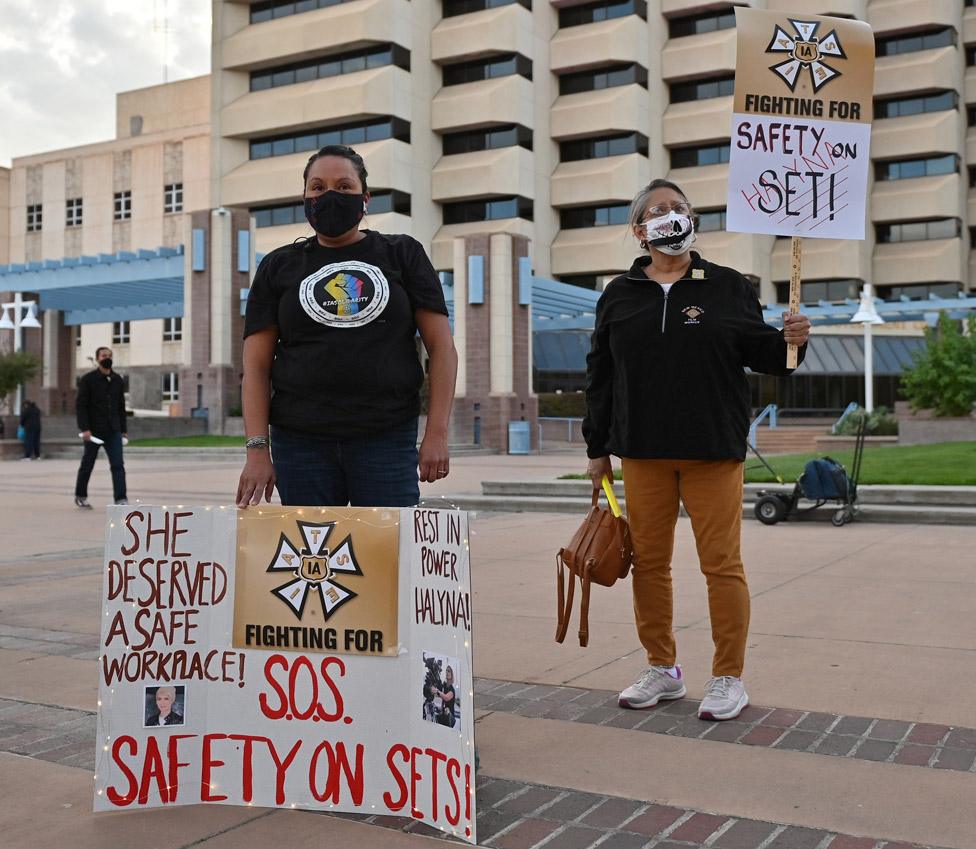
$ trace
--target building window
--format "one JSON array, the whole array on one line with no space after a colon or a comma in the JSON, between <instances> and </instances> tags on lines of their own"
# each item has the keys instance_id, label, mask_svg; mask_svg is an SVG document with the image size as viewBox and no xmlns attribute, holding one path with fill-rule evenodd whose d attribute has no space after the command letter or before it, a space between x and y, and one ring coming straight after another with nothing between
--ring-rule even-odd
<instances>
[{"instance_id":1,"label":"building window","mask_svg":"<svg viewBox=\"0 0 976 849\"><path fill-rule=\"evenodd\" d=\"M113 345L126 344L130 342L131 338L131 334L130 321L126 320L113 323L112 336L112 341Z\"/></svg>"},{"instance_id":2,"label":"building window","mask_svg":"<svg viewBox=\"0 0 976 849\"><path fill-rule=\"evenodd\" d=\"M164 185L164 213L174 213L183 211L183 183L175 183Z\"/></svg>"},{"instance_id":3,"label":"building window","mask_svg":"<svg viewBox=\"0 0 976 849\"><path fill-rule=\"evenodd\" d=\"M970 45L965 48L966 65L970 67L976 65L976 45Z\"/></svg>"},{"instance_id":4,"label":"building window","mask_svg":"<svg viewBox=\"0 0 976 849\"><path fill-rule=\"evenodd\" d=\"M801 283L801 290L800 299L802 303L814 304L823 301L838 303L857 298L864 281L857 279L823 279L825 280L807 281ZM790 285L788 281L775 282L777 303L785 304L789 302L789 291Z\"/></svg>"},{"instance_id":5,"label":"building window","mask_svg":"<svg viewBox=\"0 0 976 849\"><path fill-rule=\"evenodd\" d=\"M82 345L82 330L81 325L77 325L73 328L74 334L74 343L76 348L80 348Z\"/></svg>"},{"instance_id":6,"label":"building window","mask_svg":"<svg viewBox=\"0 0 976 849\"><path fill-rule=\"evenodd\" d=\"M730 143L705 145L670 149L671 168L680 168L719 164L729 162Z\"/></svg>"},{"instance_id":7,"label":"building window","mask_svg":"<svg viewBox=\"0 0 976 849\"><path fill-rule=\"evenodd\" d=\"M648 138L640 133L629 133L602 137L573 140L560 143L560 161L565 162L585 160L638 153L644 156L648 155Z\"/></svg>"},{"instance_id":8,"label":"building window","mask_svg":"<svg viewBox=\"0 0 976 849\"><path fill-rule=\"evenodd\" d=\"M886 224L880 224L876 226L877 242L882 243L889 243L956 238L961 235L961 221L956 218L946 218L927 221L905 222Z\"/></svg>"},{"instance_id":9,"label":"building window","mask_svg":"<svg viewBox=\"0 0 976 849\"><path fill-rule=\"evenodd\" d=\"M163 341L180 341L182 338L182 317L169 317L163 319Z\"/></svg>"},{"instance_id":10,"label":"building window","mask_svg":"<svg viewBox=\"0 0 976 849\"><path fill-rule=\"evenodd\" d=\"M711 210L700 210L695 213L697 220L695 228L697 232L707 232L724 231L726 227L726 208L722 208Z\"/></svg>"},{"instance_id":11,"label":"building window","mask_svg":"<svg viewBox=\"0 0 976 849\"><path fill-rule=\"evenodd\" d=\"M410 51L400 46L389 43L360 50L324 57L316 60L290 64L251 72L250 79L250 91L256 91L341 75L384 66L395 65L406 70L410 70Z\"/></svg>"},{"instance_id":12,"label":"building window","mask_svg":"<svg viewBox=\"0 0 976 849\"><path fill-rule=\"evenodd\" d=\"M734 91L734 77L729 75L705 79L674 83L669 86L671 103L694 101L732 95Z\"/></svg>"},{"instance_id":13,"label":"building window","mask_svg":"<svg viewBox=\"0 0 976 849\"><path fill-rule=\"evenodd\" d=\"M946 27L907 34L875 38L876 56L884 56L895 55L956 45L956 34L954 28Z\"/></svg>"},{"instance_id":14,"label":"building window","mask_svg":"<svg viewBox=\"0 0 976 849\"><path fill-rule=\"evenodd\" d=\"M132 212L131 191L114 192L114 220L125 220L132 218Z\"/></svg>"},{"instance_id":15,"label":"building window","mask_svg":"<svg viewBox=\"0 0 976 849\"><path fill-rule=\"evenodd\" d=\"M874 101L874 115L875 119L897 117L955 109L958 104L958 94L952 90L910 97L901 97Z\"/></svg>"},{"instance_id":16,"label":"building window","mask_svg":"<svg viewBox=\"0 0 976 849\"><path fill-rule=\"evenodd\" d=\"M167 402L179 401L179 374L175 372L162 373L162 401Z\"/></svg>"},{"instance_id":17,"label":"building window","mask_svg":"<svg viewBox=\"0 0 976 849\"><path fill-rule=\"evenodd\" d=\"M559 94L564 95L585 92L632 84L637 84L646 88L648 76L645 67L636 64L619 65L579 72L564 74L559 77Z\"/></svg>"},{"instance_id":18,"label":"building window","mask_svg":"<svg viewBox=\"0 0 976 849\"><path fill-rule=\"evenodd\" d=\"M307 222L304 212L304 204L297 203L261 207L254 207L249 210L255 219L255 226L259 228L274 226L281 226Z\"/></svg>"},{"instance_id":19,"label":"building window","mask_svg":"<svg viewBox=\"0 0 976 849\"><path fill-rule=\"evenodd\" d=\"M511 53L480 60L457 63L443 66L442 70L443 86L450 86L508 76L517 74L529 80L532 80L532 63L530 59L520 54Z\"/></svg>"},{"instance_id":20,"label":"building window","mask_svg":"<svg viewBox=\"0 0 976 849\"><path fill-rule=\"evenodd\" d=\"M599 289L600 278L604 276L612 276L611 271L604 275L594 274L563 275L558 278L560 282L586 289L595 290Z\"/></svg>"},{"instance_id":21,"label":"building window","mask_svg":"<svg viewBox=\"0 0 976 849\"><path fill-rule=\"evenodd\" d=\"M270 20L311 11L341 4L352 0L296 0L292 2L285 0L263 0L263 2L256 2L251 4L250 13L250 23L255 24Z\"/></svg>"},{"instance_id":22,"label":"building window","mask_svg":"<svg viewBox=\"0 0 976 849\"><path fill-rule=\"evenodd\" d=\"M394 213L405 215L411 215L411 196L407 193L397 190L378 190L371 193L368 205L368 214L375 214Z\"/></svg>"},{"instance_id":23,"label":"building window","mask_svg":"<svg viewBox=\"0 0 976 849\"><path fill-rule=\"evenodd\" d=\"M696 15L671 18L668 22L670 39L727 29L735 28L735 17L734 12L730 6L729 8Z\"/></svg>"},{"instance_id":24,"label":"building window","mask_svg":"<svg viewBox=\"0 0 976 849\"><path fill-rule=\"evenodd\" d=\"M597 0L597 2L591 2L580 5L559 9L559 27L564 28L623 17L631 15L636 15L645 20L647 19L647 7L646 0Z\"/></svg>"},{"instance_id":25,"label":"building window","mask_svg":"<svg viewBox=\"0 0 976 849\"><path fill-rule=\"evenodd\" d=\"M410 139L410 124L402 119L388 117L370 121L327 127L252 141L250 143L250 159L260 159L275 156L314 152L327 145L353 145L392 138L409 143Z\"/></svg>"},{"instance_id":26,"label":"building window","mask_svg":"<svg viewBox=\"0 0 976 849\"><path fill-rule=\"evenodd\" d=\"M83 202L81 198L66 199L66 212L65 227L74 227L81 226L83 222Z\"/></svg>"},{"instance_id":27,"label":"building window","mask_svg":"<svg viewBox=\"0 0 976 849\"><path fill-rule=\"evenodd\" d=\"M453 155L484 150L518 146L532 150L532 131L524 126L513 124L445 134L442 138L443 155Z\"/></svg>"},{"instance_id":28,"label":"building window","mask_svg":"<svg viewBox=\"0 0 976 849\"><path fill-rule=\"evenodd\" d=\"M605 204L592 206L568 208L560 210L560 229L574 229L628 224L630 203L621 204Z\"/></svg>"},{"instance_id":29,"label":"building window","mask_svg":"<svg viewBox=\"0 0 976 849\"><path fill-rule=\"evenodd\" d=\"M531 10L531 0L443 0L442 9L442 17L446 18L463 14L510 5L518 3L527 9Z\"/></svg>"},{"instance_id":30,"label":"building window","mask_svg":"<svg viewBox=\"0 0 976 849\"><path fill-rule=\"evenodd\" d=\"M880 181L909 179L921 177L958 173L959 169L959 157L954 154L943 155L943 156L880 162L875 163L875 178Z\"/></svg>"},{"instance_id":31,"label":"building window","mask_svg":"<svg viewBox=\"0 0 976 849\"><path fill-rule=\"evenodd\" d=\"M533 221L533 202L529 199L518 196L511 197L496 197L477 200L472 200L443 204L443 224L455 224L514 218L520 218Z\"/></svg>"},{"instance_id":32,"label":"building window","mask_svg":"<svg viewBox=\"0 0 976 849\"><path fill-rule=\"evenodd\" d=\"M885 300L900 300L903 296L913 300L928 300L931 294L939 298L954 298L963 288L961 282L933 282L929 283L908 284L891 286L877 286L877 295Z\"/></svg>"},{"instance_id":33,"label":"building window","mask_svg":"<svg viewBox=\"0 0 976 849\"><path fill-rule=\"evenodd\" d=\"M26 228L27 232L34 232L42 230L42 204L27 205L27 211Z\"/></svg>"}]
</instances>

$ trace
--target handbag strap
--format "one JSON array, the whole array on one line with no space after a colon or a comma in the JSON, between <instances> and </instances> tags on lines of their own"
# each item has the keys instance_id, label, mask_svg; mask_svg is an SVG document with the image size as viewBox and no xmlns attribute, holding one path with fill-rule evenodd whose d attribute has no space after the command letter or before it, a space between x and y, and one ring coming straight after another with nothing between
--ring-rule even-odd
<instances>
[{"instance_id":1,"label":"handbag strap","mask_svg":"<svg viewBox=\"0 0 976 849\"><path fill-rule=\"evenodd\" d=\"M588 643L588 612L591 580L590 579L590 571L596 563L595 558L587 558L583 576L581 578L582 590L579 631L578 633L580 646L585 648Z\"/></svg>"},{"instance_id":2,"label":"handbag strap","mask_svg":"<svg viewBox=\"0 0 976 849\"><path fill-rule=\"evenodd\" d=\"M571 614L575 588L575 574L569 569L569 586L568 597L565 597L563 572L565 567L561 557L562 549L556 556L557 580L557 628L555 638L558 643L562 643L567 633Z\"/></svg>"}]
</instances>

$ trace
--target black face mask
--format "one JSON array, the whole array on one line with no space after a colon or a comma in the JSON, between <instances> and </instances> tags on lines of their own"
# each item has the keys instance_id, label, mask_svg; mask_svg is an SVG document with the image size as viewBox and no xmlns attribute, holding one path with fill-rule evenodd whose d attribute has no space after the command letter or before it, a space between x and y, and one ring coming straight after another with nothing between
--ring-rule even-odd
<instances>
[{"instance_id":1,"label":"black face mask","mask_svg":"<svg viewBox=\"0 0 976 849\"><path fill-rule=\"evenodd\" d=\"M364 216L364 194L349 194L330 190L316 197L305 197L304 202L305 215L309 223L316 232L324 236L335 238L356 227Z\"/></svg>"},{"instance_id":2,"label":"black face mask","mask_svg":"<svg viewBox=\"0 0 976 849\"><path fill-rule=\"evenodd\" d=\"M98 361L98 365L102 368L108 370L112 368L113 363L113 359L109 356Z\"/></svg>"}]
</instances>

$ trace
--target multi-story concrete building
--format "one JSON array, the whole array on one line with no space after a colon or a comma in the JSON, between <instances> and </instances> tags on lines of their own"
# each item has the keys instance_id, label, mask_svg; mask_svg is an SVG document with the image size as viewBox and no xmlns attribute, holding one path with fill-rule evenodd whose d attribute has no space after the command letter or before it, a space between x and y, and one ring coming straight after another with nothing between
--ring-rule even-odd
<instances>
[{"instance_id":1,"label":"multi-story concrete building","mask_svg":"<svg viewBox=\"0 0 976 849\"><path fill-rule=\"evenodd\" d=\"M115 140L13 159L11 170L0 169L0 263L23 264L182 245L185 240L185 213L210 207L210 78L206 76L118 94ZM128 379L129 404L135 408L161 409L179 398L178 369L182 359L182 319L176 317L86 324L70 328L76 348L75 367L81 371L92 367L91 359L97 346L112 346L118 368ZM45 312L45 347L49 353L58 333L59 315ZM70 395L71 383L61 388Z\"/></svg>"},{"instance_id":2,"label":"multi-story concrete building","mask_svg":"<svg viewBox=\"0 0 976 849\"><path fill-rule=\"evenodd\" d=\"M309 153L327 141L348 141L364 154L371 173L373 227L409 232L430 246L436 268L451 270L453 236L473 231L511 232L529 237L535 273L590 286L629 266L634 248L624 223L629 199L652 176L667 176L683 186L702 216L698 246L706 256L754 276L766 303L776 300L789 276L789 240L723 232L735 44L733 4L684 0L310 0L303 2L216 0L213 32L213 195L221 204L249 206L256 216L258 249L266 250L308 232L298 205L301 170ZM807 239L804 258L805 300L851 298L866 280L885 298L952 292L970 286L968 187L976 158L966 127L976 115L976 80L968 69L976 59L976 8L959 0L769 0L750 5L801 13L838 14L868 20L876 33L878 53L869 236L864 242Z\"/></svg>"},{"instance_id":3,"label":"multi-story concrete building","mask_svg":"<svg viewBox=\"0 0 976 849\"><path fill-rule=\"evenodd\" d=\"M528 250L535 274L594 289L630 264L635 249L625 222L630 199L651 177L666 176L682 185L700 214L698 249L713 261L734 266L754 279L764 302L784 301L789 271L789 240L724 232L735 43L733 4L687 0L213 0L212 76L123 94L118 98L118 132L115 141L17 159L10 170L0 169L0 264L190 243L185 213L217 207L249 209L256 228L253 249L261 253L310 233L301 206L301 172L309 155L325 143L350 143L366 158L372 195L366 227L411 234L425 244L446 281L466 258L457 236L507 233ZM804 301L850 299L868 281L883 299L949 294L974 287L970 227L976 227L976 145L976 7L967 0L756 0L749 5L801 14L839 14L868 20L875 32L878 52L868 231L865 241L804 240ZM120 368L130 375L130 405L157 408L180 399L178 365L190 341L179 318L83 325L75 366L83 369L96 344L114 345ZM857 366L851 359L845 377L822 378L815 391L802 380L757 392L757 404L772 395L787 407L841 406L857 394ZM226 311L239 295L228 277L214 296L230 334ZM462 315L456 322L459 345L473 344ZM877 332L919 333L918 327L887 327Z\"/></svg>"}]
</instances>

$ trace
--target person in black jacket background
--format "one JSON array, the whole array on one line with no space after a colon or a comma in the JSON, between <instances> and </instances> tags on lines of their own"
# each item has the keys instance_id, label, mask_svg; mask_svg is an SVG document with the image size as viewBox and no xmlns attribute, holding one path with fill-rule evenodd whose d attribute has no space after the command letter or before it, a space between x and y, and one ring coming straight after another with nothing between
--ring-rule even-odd
<instances>
[{"instance_id":1,"label":"person in black jacket background","mask_svg":"<svg viewBox=\"0 0 976 849\"><path fill-rule=\"evenodd\" d=\"M83 509L92 509L87 497L88 482L94 467L99 448L103 444L109 459L113 484L114 503L127 504L126 480L123 458L123 444L127 428L123 378L113 371L112 350L106 346L96 349L95 357L98 367L79 379L76 407L77 424L84 440L84 451L77 477L74 504Z\"/></svg>"},{"instance_id":2,"label":"person in black jacket background","mask_svg":"<svg viewBox=\"0 0 976 849\"><path fill-rule=\"evenodd\" d=\"M619 694L621 707L644 708L686 695L672 629L673 606L671 564L675 527L682 501L692 523L701 567L707 583L714 652L712 671L698 717L720 721L737 717L748 703L742 677L751 603L740 553L744 461L750 414L750 396L744 368L775 375L790 375L786 365L787 343L799 345L801 362L811 325L805 316L784 314L784 331L766 325L754 286L738 272L706 261L689 249L694 241L694 213L684 192L674 183L657 179L639 192L631 207L631 227L640 246L650 254L637 258L628 273L612 280L597 303L595 328L587 361L585 436L591 481L597 489L604 474L613 479L610 454L622 459L627 510L634 548L633 587L636 626L650 664L634 684Z\"/></svg>"},{"instance_id":3,"label":"person in black jacket background","mask_svg":"<svg viewBox=\"0 0 976 849\"><path fill-rule=\"evenodd\" d=\"M39 460L41 455L40 448L41 426L41 412L37 404L29 400L24 400L20 418L20 424L24 429L24 460Z\"/></svg>"}]
</instances>

